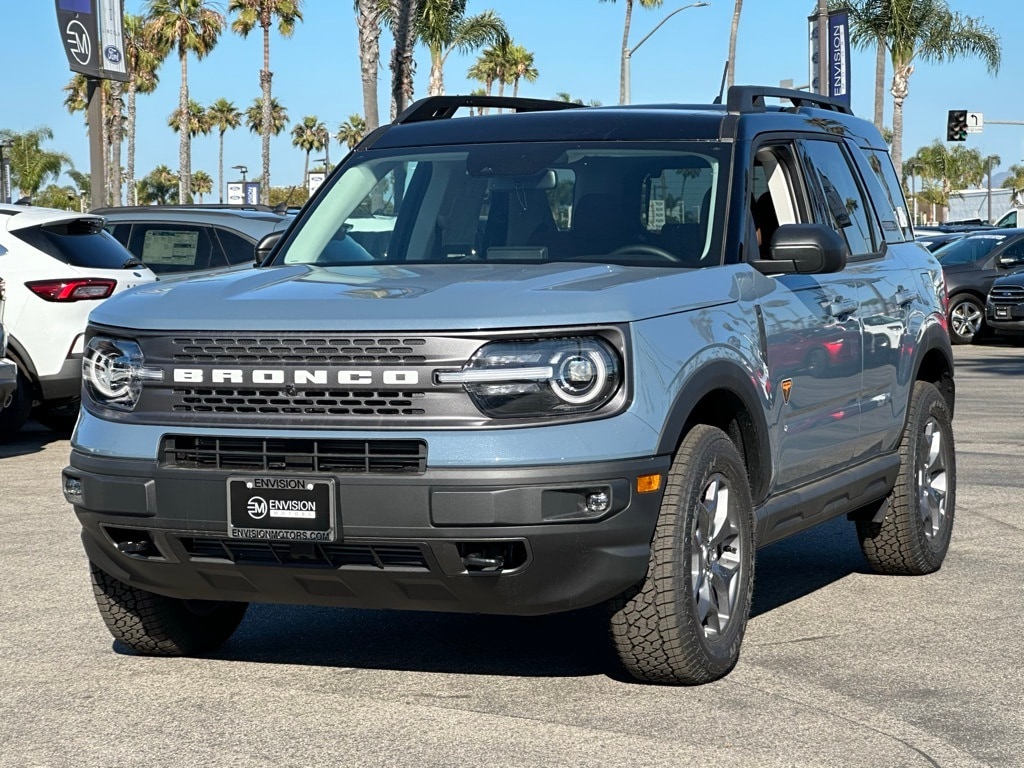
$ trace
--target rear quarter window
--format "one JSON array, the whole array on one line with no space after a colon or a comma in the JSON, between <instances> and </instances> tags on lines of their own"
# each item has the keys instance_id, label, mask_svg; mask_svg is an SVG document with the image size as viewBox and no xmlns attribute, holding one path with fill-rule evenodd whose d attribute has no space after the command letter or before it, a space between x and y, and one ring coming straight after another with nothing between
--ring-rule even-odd
<instances>
[{"instance_id":1,"label":"rear quarter window","mask_svg":"<svg viewBox=\"0 0 1024 768\"><path fill-rule=\"evenodd\" d=\"M75 267L90 269L112 269L141 267L141 262L136 258L108 232L103 229L100 221L78 220L63 223L19 230L12 233L22 241L57 260Z\"/></svg>"}]
</instances>

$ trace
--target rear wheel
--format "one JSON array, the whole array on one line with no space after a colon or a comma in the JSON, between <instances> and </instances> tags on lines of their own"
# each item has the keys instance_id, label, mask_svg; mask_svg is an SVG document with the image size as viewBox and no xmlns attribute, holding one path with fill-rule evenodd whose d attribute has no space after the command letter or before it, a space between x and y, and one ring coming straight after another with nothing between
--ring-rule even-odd
<instances>
[{"instance_id":1,"label":"rear wheel","mask_svg":"<svg viewBox=\"0 0 1024 768\"><path fill-rule=\"evenodd\" d=\"M93 590L101 616L112 636L140 654L160 656L183 656L214 650L229 638L244 617L248 603L175 599L124 584L90 562Z\"/></svg>"},{"instance_id":2,"label":"rear wheel","mask_svg":"<svg viewBox=\"0 0 1024 768\"><path fill-rule=\"evenodd\" d=\"M857 529L862 550L871 567L880 573L904 575L919 575L934 572L940 568L949 546L954 521L956 486L955 452L949 408L936 387L930 383L918 381L914 384L907 422L900 449L901 466L896 485L888 498L885 516L881 522L857 520Z\"/></svg>"},{"instance_id":3,"label":"rear wheel","mask_svg":"<svg viewBox=\"0 0 1024 768\"><path fill-rule=\"evenodd\" d=\"M744 463L734 443L719 429L698 424L685 437L672 464L652 544L648 573L642 583L612 602L611 635L620 660L629 673L642 681L693 685L709 682L726 675L736 664L750 609L754 566L753 517L752 503Z\"/></svg>"},{"instance_id":4,"label":"rear wheel","mask_svg":"<svg viewBox=\"0 0 1024 768\"><path fill-rule=\"evenodd\" d=\"M0 409L0 442L10 441L17 435L29 417L32 407L32 401L31 384L18 367L16 389L9 404L5 407Z\"/></svg>"}]
</instances>

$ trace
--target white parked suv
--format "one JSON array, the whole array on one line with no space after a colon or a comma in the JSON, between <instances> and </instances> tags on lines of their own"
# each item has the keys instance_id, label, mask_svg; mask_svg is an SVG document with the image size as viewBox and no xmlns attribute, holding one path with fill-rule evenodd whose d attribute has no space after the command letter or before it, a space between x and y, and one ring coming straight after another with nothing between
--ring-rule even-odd
<instances>
[{"instance_id":1,"label":"white parked suv","mask_svg":"<svg viewBox=\"0 0 1024 768\"><path fill-rule=\"evenodd\" d=\"M46 427L69 428L76 418L80 396L83 337L89 313L99 301L135 285L154 281L157 277L104 230L102 217L66 211L16 205L0 205L0 276L6 281L6 303L4 321L8 344L7 354L17 365L17 387L10 401L0 411L0 441L10 438L18 432L35 408L35 415Z\"/></svg>"}]
</instances>

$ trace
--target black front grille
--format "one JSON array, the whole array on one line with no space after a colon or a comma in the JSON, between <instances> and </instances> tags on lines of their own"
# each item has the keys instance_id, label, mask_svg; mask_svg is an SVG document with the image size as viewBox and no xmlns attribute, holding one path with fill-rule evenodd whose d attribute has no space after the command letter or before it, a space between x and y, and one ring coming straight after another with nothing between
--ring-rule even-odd
<instances>
[{"instance_id":1,"label":"black front grille","mask_svg":"<svg viewBox=\"0 0 1024 768\"><path fill-rule=\"evenodd\" d=\"M161 455L163 466L193 469L213 469L235 471L288 471L322 473L419 474L425 472L427 448L424 440L361 440L341 439L255 438L184 436L172 436L163 438Z\"/></svg>"},{"instance_id":2,"label":"black front grille","mask_svg":"<svg viewBox=\"0 0 1024 768\"><path fill-rule=\"evenodd\" d=\"M422 348L428 343L422 338L387 337L285 336L254 335L237 337L207 336L176 337L171 340L173 363L256 365L300 365L304 366L360 364L403 365L419 365L427 361Z\"/></svg>"},{"instance_id":3,"label":"black front grille","mask_svg":"<svg viewBox=\"0 0 1024 768\"><path fill-rule=\"evenodd\" d=\"M1024 303L1024 286L1008 285L1004 286L998 285L994 285L989 294L989 299L995 304L1006 304L1015 305L1019 303Z\"/></svg>"},{"instance_id":4,"label":"black front grille","mask_svg":"<svg viewBox=\"0 0 1024 768\"><path fill-rule=\"evenodd\" d=\"M191 559L220 559L242 564L278 566L301 566L332 569L362 567L380 569L429 570L429 565L421 547L417 545L369 544L334 544L246 541L222 538L201 538L181 537L180 542Z\"/></svg>"},{"instance_id":5,"label":"black front grille","mask_svg":"<svg viewBox=\"0 0 1024 768\"><path fill-rule=\"evenodd\" d=\"M422 403L425 393L421 391L373 391L305 390L298 391L220 388L173 389L172 410L181 413L249 414L320 416L419 416L425 413Z\"/></svg>"}]
</instances>

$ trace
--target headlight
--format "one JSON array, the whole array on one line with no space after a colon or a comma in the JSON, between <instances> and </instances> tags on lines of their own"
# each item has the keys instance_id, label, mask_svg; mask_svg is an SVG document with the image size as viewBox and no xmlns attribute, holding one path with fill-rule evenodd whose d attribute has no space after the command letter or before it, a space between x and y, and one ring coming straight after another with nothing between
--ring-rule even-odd
<instances>
[{"instance_id":1,"label":"headlight","mask_svg":"<svg viewBox=\"0 0 1024 768\"><path fill-rule=\"evenodd\" d=\"M481 348L461 371L438 372L438 383L463 384L479 409L489 416L507 418L578 414L598 410L612 399L621 385L621 366L618 354L609 343L599 337L571 337L544 339L492 342Z\"/></svg>"},{"instance_id":2,"label":"headlight","mask_svg":"<svg viewBox=\"0 0 1024 768\"><path fill-rule=\"evenodd\" d=\"M163 381L163 370L146 368L140 346L134 341L106 338L97 336L90 340L84 352L83 361L83 377L89 396L99 404L113 409L130 411L135 407L141 395L143 381Z\"/></svg>"}]
</instances>

